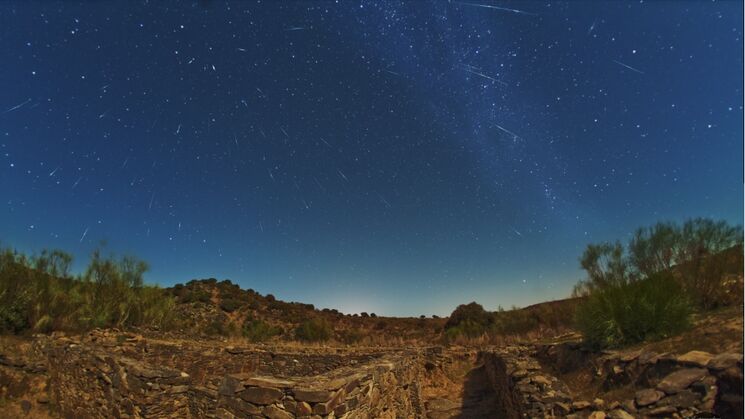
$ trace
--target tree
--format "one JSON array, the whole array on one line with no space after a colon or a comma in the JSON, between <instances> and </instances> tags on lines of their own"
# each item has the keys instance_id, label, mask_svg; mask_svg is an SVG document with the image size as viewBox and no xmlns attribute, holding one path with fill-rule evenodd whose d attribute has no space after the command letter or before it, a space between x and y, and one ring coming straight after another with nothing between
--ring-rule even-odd
<instances>
[{"instance_id":1,"label":"tree","mask_svg":"<svg viewBox=\"0 0 745 419\"><path fill-rule=\"evenodd\" d=\"M723 266L717 255L725 250L742 243L742 228L731 226L724 221L716 222L710 219L696 218L685 222L680 233L680 243L676 256L679 271L684 286L688 292L702 308L711 308L721 304L724 299L722 283L724 274Z\"/></svg>"},{"instance_id":2,"label":"tree","mask_svg":"<svg viewBox=\"0 0 745 419\"><path fill-rule=\"evenodd\" d=\"M629 258L631 265L635 268L637 275L647 277L655 273L670 269L674 266L681 242L681 237L680 230L677 225L669 222L660 222L649 228L644 227L637 230L634 235L629 244Z\"/></svg>"},{"instance_id":3,"label":"tree","mask_svg":"<svg viewBox=\"0 0 745 419\"><path fill-rule=\"evenodd\" d=\"M573 295L577 296L591 294L594 290L604 288L609 286L627 283L629 279L629 273L628 264L624 254L624 249L620 242L613 243L589 244L580 259L580 265L586 271L588 276L586 280L580 281L575 287Z\"/></svg>"}]
</instances>

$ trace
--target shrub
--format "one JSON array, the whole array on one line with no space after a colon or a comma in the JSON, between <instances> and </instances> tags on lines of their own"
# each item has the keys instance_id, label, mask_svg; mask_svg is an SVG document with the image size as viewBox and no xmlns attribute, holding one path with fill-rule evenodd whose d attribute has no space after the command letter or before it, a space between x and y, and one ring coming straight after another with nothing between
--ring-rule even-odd
<instances>
[{"instance_id":1,"label":"shrub","mask_svg":"<svg viewBox=\"0 0 745 419\"><path fill-rule=\"evenodd\" d=\"M33 327L36 331L47 332L57 329L84 330L92 327L165 326L171 321L175 298L160 288L143 285L143 277L148 264L128 256L118 259L102 256L100 250L94 251L90 262L83 276L75 278L69 276L69 267L73 257L61 251L43 251L37 256L30 258L9 250L0 251L0 331L18 333Z\"/></svg>"},{"instance_id":2,"label":"shrub","mask_svg":"<svg viewBox=\"0 0 745 419\"><path fill-rule=\"evenodd\" d=\"M576 317L577 323L584 336L586 343L595 348L614 347L654 339L664 338L680 332L688 326L691 311L689 300L679 285L669 273L659 273L645 279L612 285L596 290L577 308Z\"/></svg>"},{"instance_id":3,"label":"shrub","mask_svg":"<svg viewBox=\"0 0 745 419\"><path fill-rule=\"evenodd\" d=\"M325 319L315 318L314 319L308 320L299 325L296 331L296 337L301 340L312 342L325 341L331 338L333 334L333 329Z\"/></svg>"},{"instance_id":4,"label":"shrub","mask_svg":"<svg viewBox=\"0 0 745 419\"><path fill-rule=\"evenodd\" d=\"M340 337L342 342L346 344L354 344L360 342L365 336L365 334L359 330L356 329L346 330L346 331L342 332Z\"/></svg>"},{"instance_id":5,"label":"shrub","mask_svg":"<svg viewBox=\"0 0 745 419\"><path fill-rule=\"evenodd\" d=\"M445 325L445 329L455 327L467 321L476 325L482 326L484 329L492 323L492 317L481 305L475 302L470 302L472 303L460 305L453 311Z\"/></svg>"},{"instance_id":6,"label":"shrub","mask_svg":"<svg viewBox=\"0 0 745 419\"><path fill-rule=\"evenodd\" d=\"M248 319L243 323L242 330L242 335L250 341L253 342L261 342L269 339L274 336L282 334L282 329L278 327L272 326L262 320L256 319Z\"/></svg>"},{"instance_id":7,"label":"shrub","mask_svg":"<svg viewBox=\"0 0 745 419\"><path fill-rule=\"evenodd\" d=\"M232 312L240 308L242 305L241 301L235 299L229 298L230 299L225 299L221 300L219 305L221 309L227 312Z\"/></svg>"},{"instance_id":8,"label":"shrub","mask_svg":"<svg viewBox=\"0 0 745 419\"><path fill-rule=\"evenodd\" d=\"M216 319L207 324L205 328L204 333L211 336L215 335L224 336L228 336L228 330L224 322Z\"/></svg>"}]
</instances>

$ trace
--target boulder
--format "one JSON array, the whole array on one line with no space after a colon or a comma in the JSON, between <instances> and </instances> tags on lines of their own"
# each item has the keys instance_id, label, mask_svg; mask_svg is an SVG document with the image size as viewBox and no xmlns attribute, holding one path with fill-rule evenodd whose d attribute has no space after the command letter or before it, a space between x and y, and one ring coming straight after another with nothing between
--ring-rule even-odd
<instances>
[{"instance_id":1,"label":"boulder","mask_svg":"<svg viewBox=\"0 0 745 419\"><path fill-rule=\"evenodd\" d=\"M275 388L263 387L251 387L239 392L238 396L242 399L251 403L263 405L271 404L279 400L283 396L283 392Z\"/></svg>"},{"instance_id":2,"label":"boulder","mask_svg":"<svg viewBox=\"0 0 745 419\"><path fill-rule=\"evenodd\" d=\"M661 399L665 394L664 392L653 389L644 389L636 392L635 396L636 406L642 407L650 405L655 403Z\"/></svg>"},{"instance_id":3,"label":"boulder","mask_svg":"<svg viewBox=\"0 0 745 419\"><path fill-rule=\"evenodd\" d=\"M312 403L324 402L329 400L333 394L333 393L327 390L306 388L294 388L293 393L296 400L300 401L304 401Z\"/></svg>"},{"instance_id":4,"label":"boulder","mask_svg":"<svg viewBox=\"0 0 745 419\"><path fill-rule=\"evenodd\" d=\"M293 415L283 410L276 406L271 405L263 408L262 412L264 416L270 419L293 419L294 417Z\"/></svg>"},{"instance_id":5,"label":"boulder","mask_svg":"<svg viewBox=\"0 0 745 419\"><path fill-rule=\"evenodd\" d=\"M622 409L614 409L608 413L608 418L613 419L634 419L634 416L633 416L624 410Z\"/></svg>"},{"instance_id":6,"label":"boulder","mask_svg":"<svg viewBox=\"0 0 745 419\"><path fill-rule=\"evenodd\" d=\"M592 404L586 401L576 401L572 403L572 409L577 410L583 410L589 408Z\"/></svg>"},{"instance_id":7,"label":"boulder","mask_svg":"<svg viewBox=\"0 0 745 419\"><path fill-rule=\"evenodd\" d=\"M699 367L706 367L708 363L713 359L713 355L707 352L699 351L694 350L687 353L678 357L677 360L679 363Z\"/></svg>"},{"instance_id":8,"label":"boulder","mask_svg":"<svg viewBox=\"0 0 745 419\"><path fill-rule=\"evenodd\" d=\"M708 372L704 369L698 368L689 368L676 371L666 376L657 386L658 389L663 391L668 394L673 394L685 389L693 383L700 380L706 376Z\"/></svg>"},{"instance_id":9,"label":"boulder","mask_svg":"<svg viewBox=\"0 0 745 419\"><path fill-rule=\"evenodd\" d=\"M742 363L743 359L743 354L739 353L723 353L713 357L706 366L709 368L715 370L725 370L732 367L736 367L738 363Z\"/></svg>"}]
</instances>

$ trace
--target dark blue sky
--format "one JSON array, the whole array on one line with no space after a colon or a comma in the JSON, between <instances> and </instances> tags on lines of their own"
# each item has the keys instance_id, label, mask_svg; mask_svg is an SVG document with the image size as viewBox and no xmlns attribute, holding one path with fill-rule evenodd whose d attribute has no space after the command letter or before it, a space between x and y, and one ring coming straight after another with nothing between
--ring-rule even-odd
<instances>
[{"instance_id":1,"label":"dark blue sky","mask_svg":"<svg viewBox=\"0 0 745 419\"><path fill-rule=\"evenodd\" d=\"M475 300L487 307L522 305L567 296L581 274L577 261L586 243L626 238L637 226L697 216L719 217L739 225L743 216L743 2L356 2L84 2L0 2L0 192L3 196L0 241L27 252L56 247L75 253L80 269L93 248L104 239L113 253L134 253L152 265L148 281L166 285L203 277L229 278L249 289L348 312L366 311L392 315L447 314L458 304Z\"/></svg>"}]
</instances>

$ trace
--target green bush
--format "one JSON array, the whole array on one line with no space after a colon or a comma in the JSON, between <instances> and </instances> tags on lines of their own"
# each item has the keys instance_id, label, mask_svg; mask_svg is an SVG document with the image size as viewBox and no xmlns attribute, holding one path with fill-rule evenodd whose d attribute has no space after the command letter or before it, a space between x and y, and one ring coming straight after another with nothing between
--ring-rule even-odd
<instances>
[{"instance_id":1,"label":"green bush","mask_svg":"<svg viewBox=\"0 0 745 419\"><path fill-rule=\"evenodd\" d=\"M325 319L315 318L314 319L308 320L300 324L296 330L296 337L300 340L312 342L316 342L329 340L333 334L333 329Z\"/></svg>"},{"instance_id":2,"label":"green bush","mask_svg":"<svg viewBox=\"0 0 745 419\"><path fill-rule=\"evenodd\" d=\"M175 299L160 288L143 285L143 277L148 268L146 263L129 256L118 259L102 256L99 249L94 252L84 275L77 277L70 276L69 269L72 260L71 256L58 250L44 251L31 258L10 250L1 250L0 255L0 332L20 333L32 328L40 332L49 332L53 330L84 330L94 327L150 326L167 327L172 323Z\"/></svg>"},{"instance_id":3,"label":"green bush","mask_svg":"<svg viewBox=\"0 0 745 419\"><path fill-rule=\"evenodd\" d=\"M221 309L227 312L232 312L239 309L242 305L241 301L235 299L229 298L231 299L224 299L220 301L220 305L219 305Z\"/></svg>"},{"instance_id":4,"label":"green bush","mask_svg":"<svg viewBox=\"0 0 745 419\"><path fill-rule=\"evenodd\" d=\"M248 319L243 323L242 330L242 335L250 341L253 342L261 342L269 339L274 336L280 335L283 332L281 328L273 326L259 319Z\"/></svg>"},{"instance_id":5,"label":"green bush","mask_svg":"<svg viewBox=\"0 0 745 419\"><path fill-rule=\"evenodd\" d=\"M691 310L690 300L670 273L658 273L645 279L609 285L601 289L597 289L583 302L577 307L576 318L577 324L584 336L586 343L595 348L613 347L672 336L686 329L689 325Z\"/></svg>"}]
</instances>

